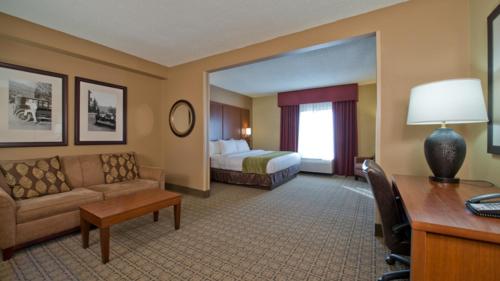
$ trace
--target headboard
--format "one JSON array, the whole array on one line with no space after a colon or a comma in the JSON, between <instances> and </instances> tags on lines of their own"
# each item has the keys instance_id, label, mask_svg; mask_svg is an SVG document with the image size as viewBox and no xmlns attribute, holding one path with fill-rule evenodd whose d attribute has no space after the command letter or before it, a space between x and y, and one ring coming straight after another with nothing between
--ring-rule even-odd
<instances>
[{"instance_id":1,"label":"headboard","mask_svg":"<svg viewBox=\"0 0 500 281\"><path fill-rule=\"evenodd\" d=\"M210 140L229 139L233 138L238 139L242 138L242 129L250 127L250 113L248 109L241 108L221 103L210 101L210 115L209 138Z\"/></svg>"}]
</instances>

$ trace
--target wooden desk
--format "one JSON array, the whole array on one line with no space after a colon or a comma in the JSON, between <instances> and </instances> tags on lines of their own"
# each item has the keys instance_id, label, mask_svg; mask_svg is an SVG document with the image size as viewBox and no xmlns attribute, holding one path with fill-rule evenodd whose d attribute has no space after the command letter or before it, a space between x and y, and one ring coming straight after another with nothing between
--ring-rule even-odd
<instances>
[{"instance_id":1,"label":"wooden desk","mask_svg":"<svg viewBox=\"0 0 500 281\"><path fill-rule=\"evenodd\" d=\"M500 192L500 188L492 187L482 187L464 183L456 184L443 184L430 181L427 177L407 176L396 175L393 178L403 202L404 207L412 228L411 281L427 280L463 280L500 281L500 219L474 216L464 205L465 200L480 194Z\"/></svg>"}]
</instances>

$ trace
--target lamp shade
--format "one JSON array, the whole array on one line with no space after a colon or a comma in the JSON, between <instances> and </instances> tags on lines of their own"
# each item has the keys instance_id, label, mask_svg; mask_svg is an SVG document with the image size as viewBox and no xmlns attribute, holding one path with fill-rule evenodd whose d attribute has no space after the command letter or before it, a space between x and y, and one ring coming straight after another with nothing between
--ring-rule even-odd
<instances>
[{"instance_id":1,"label":"lamp shade","mask_svg":"<svg viewBox=\"0 0 500 281\"><path fill-rule=\"evenodd\" d=\"M453 79L423 84L412 88L409 105L407 120L407 124L412 125L447 124L474 123L487 122L488 120L481 84L479 79Z\"/></svg>"},{"instance_id":2,"label":"lamp shade","mask_svg":"<svg viewBox=\"0 0 500 281\"><path fill-rule=\"evenodd\" d=\"M246 128L245 130L245 134L248 136L252 135L251 134L251 128Z\"/></svg>"}]
</instances>

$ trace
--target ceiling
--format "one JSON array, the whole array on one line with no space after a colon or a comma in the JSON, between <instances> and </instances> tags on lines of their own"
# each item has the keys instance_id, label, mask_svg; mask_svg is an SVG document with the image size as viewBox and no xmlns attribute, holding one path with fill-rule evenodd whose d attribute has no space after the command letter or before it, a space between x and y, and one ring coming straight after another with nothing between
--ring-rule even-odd
<instances>
[{"instance_id":1,"label":"ceiling","mask_svg":"<svg viewBox=\"0 0 500 281\"><path fill-rule=\"evenodd\" d=\"M352 83L372 83L376 81L376 40L375 35L371 35L332 43L331 46L305 52L300 52L246 65L236 67L209 74L210 84L235 92L254 97L268 95L272 93Z\"/></svg>"},{"instance_id":2,"label":"ceiling","mask_svg":"<svg viewBox=\"0 0 500 281\"><path fill-rule=\"evenodd\" d=\"M277 37L335 21L405 1L400 0L248 0L107 0L1 0L0 11L38 24L76 36L167 66L172 66L264 41Z\"/></svg>"}]
</instances>

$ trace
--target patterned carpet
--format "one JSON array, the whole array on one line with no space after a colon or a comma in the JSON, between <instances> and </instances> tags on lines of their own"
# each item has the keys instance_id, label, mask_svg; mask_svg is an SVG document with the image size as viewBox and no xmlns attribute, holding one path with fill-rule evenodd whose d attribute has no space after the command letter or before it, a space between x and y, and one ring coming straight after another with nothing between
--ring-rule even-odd
<instances>
[{"instance_id":1,"label":"patterned carpet","mask_svg":"<svg viewBox=\"0 0 500 281\"><path fill-rule=\"evenodd\" d=\"M175 231L173 227L173 209L169 208L160 212L160 221L154 224L150 215L111 227L111 261L105 265L101 264L98 230L90 231L90 249L82 249L79 233L69 235L16 252L14 258L7 262L0 262L0 280L324 280L373 280L389 268L384 261L386 250L380 240L373 237L373 204L367 184L340 177L301 175L272 191L268 191L214 183L211 197L206 199L185 195L182 208L181 230Z\"/></svg>"}]
</instances>

